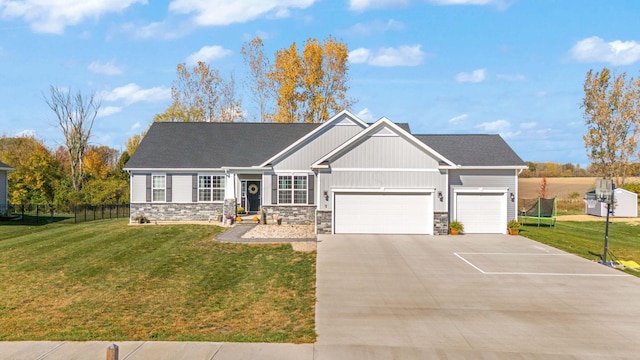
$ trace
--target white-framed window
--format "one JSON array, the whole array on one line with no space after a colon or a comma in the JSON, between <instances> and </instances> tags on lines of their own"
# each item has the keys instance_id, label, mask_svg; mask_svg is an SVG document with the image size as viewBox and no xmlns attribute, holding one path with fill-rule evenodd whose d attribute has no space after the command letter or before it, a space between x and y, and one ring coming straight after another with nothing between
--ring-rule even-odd
<instances>
[{"instance_id":1,"label":"white-framed window","mask_svg":"<svg viewBox=\"0 0 640 360\"><path fill-rule=\"evenodd\" d=\"M152 175L152 202L162 202L166 201L166 175Z\"/></svg>"},{"instance_id":2,"label":"white-framed window","mask_svg":"<svg viewBox=\"0 0 640 360\"><path fill-rule=\"evenodd\" d=\"M308 179L307 175L278 175L278 204L307 204Z\"/></svg>"},{"instance_id":3,"label":"white-framed window","mask_svg":"<svg viewBox=\"0 0 640 360\"><path fill-rule=\"evenodd\" d=\"M198 180L198 202L224 201L225 185L225 175L199 175Z\"/></svg>"}]
</instances>

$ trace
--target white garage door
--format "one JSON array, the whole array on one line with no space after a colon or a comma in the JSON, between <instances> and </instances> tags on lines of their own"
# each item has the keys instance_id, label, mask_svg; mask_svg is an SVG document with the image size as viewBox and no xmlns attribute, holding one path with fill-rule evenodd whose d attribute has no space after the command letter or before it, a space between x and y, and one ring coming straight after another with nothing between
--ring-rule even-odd
<instances>
[{"instance_id":1,"label":"white garage door","mask_svg":"<svg viewBox=\"0 0 640 360\"><path fill-rule=\"evenodd\" d=\"M433 234L433 202L431 194L404 194L352 193L337 193L334 198L334 233L387 234Z\"/></svg>"},{"instance_id":2,"label":"white garage door","mask_svg":"<svg viewBox=\"0 0 640 360\"><path fill-rule=\"evenodd\" d=\"M506 201L506 195L503 193L485 193L481 194L456 194L456 211L455 220L459 221L463 224L465 233L506 233L507 216Z\"/></svg>"}]
</instances>

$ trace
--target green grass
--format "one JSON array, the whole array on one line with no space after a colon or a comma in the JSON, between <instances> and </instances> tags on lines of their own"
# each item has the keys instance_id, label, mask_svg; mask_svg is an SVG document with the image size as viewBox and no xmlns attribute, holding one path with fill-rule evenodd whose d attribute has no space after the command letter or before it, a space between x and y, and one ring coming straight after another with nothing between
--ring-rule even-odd
<instances>
[{"instance_id":1,"label":"green grass","mask_svg":"<svg viewBox=\"0 0 640 360\"><path fill-rule=\"evenodd\" d=\"M128 226L126 220L105 220L79 224L57 223L34 226L0 222L0 340L107 340L112 341L135 340L169 340L255 342L315 342L314 318L315 292L315 253L294 252L290 245L253 245L217 243L211 239L223 230L217 226L190 225Z\"/></svg>"},{"instance_id":2,"label":"green grass","mask_svg":"<svg viewBox=\"0 0 640 360\"><path fill-rule=\"evenodd\" d=\"M528 225L521 228L520 235L591 260L599 260L598 256L593 254L602 254L604 248L605 222L596 221L592 222L557 222L556 227ZM608 246L610 254L606 257L609 261L613 254L613 259L632 260L640 263L640 227L638 223L610 222L609 227L609 237ZM629 271L633 275L640 276L639 272Z\"/></svg>"}]
</instances>

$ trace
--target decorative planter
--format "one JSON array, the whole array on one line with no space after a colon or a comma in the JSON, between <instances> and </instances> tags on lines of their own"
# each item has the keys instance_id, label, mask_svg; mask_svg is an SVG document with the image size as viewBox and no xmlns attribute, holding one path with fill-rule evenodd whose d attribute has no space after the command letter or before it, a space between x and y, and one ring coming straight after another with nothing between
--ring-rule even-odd
<instances>
[{"instance_id":1,"label":"decorative planter","mask_svg":"<svg viewBox=\"0 0 640 360\"><path fill-rule=\"evenodd\" d=\"M518 235L519 233L519 229L515 228L508 228L508 233L511 235Z\"/></svg>"},{"instance_id":2,"label":"decorative planter","mask_svg":"<svg viewBox=\"0 0 640 360\"><path fill-rule=\"evenodd\" d=\"M459 235L459 230L455 229L450 229L450 234L453 235Z\"/></svg>"}]
</instances>

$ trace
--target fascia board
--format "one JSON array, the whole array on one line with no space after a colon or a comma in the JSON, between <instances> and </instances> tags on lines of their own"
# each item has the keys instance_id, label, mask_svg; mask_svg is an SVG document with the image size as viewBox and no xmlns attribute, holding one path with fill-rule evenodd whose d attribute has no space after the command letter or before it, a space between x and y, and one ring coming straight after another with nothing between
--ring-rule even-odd
<instances>
[{"instance_id":1,"label":"fascia board","mask_svg":"<svg viewBox=\"0 0 640 360\"><path fill-rule=\"evenodd\" d=\"M283 156L300 144L314 136L320 132L334 122L343 115L347 115L351 119L365 128L369 125L345 109L334 116L317 128L304 136L289 146L261 164L260 167L264 167L275 162L279 157Z\"/></svg>"}]
</instances>

